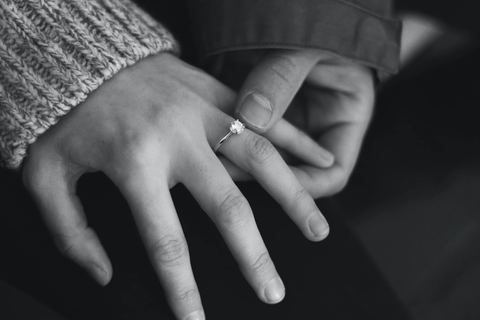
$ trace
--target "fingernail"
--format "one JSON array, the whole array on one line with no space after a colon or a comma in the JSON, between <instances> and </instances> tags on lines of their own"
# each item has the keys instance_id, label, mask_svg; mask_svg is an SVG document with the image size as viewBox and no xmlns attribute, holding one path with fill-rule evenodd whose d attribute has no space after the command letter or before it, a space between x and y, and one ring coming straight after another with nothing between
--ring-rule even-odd
<instances>
[{"instance_id":1,"label":"fingernail","mask_svg":"<svg viewBox=\"0 0 480 320\"><path fill-rule=\"evenodd\" d=\"M244 100L240 107L239 112L243 119L248 122L251 126L259 128L265 128L268 124L273 114L273 110L268 100L261 95L253 93L250 93Z\"/></svg>"},{"instance_id":2,"label":"fingernail","mask_svg":"<svg viewBox=\"0 0 480 320\"><path fill-rule=\"evenodd\" d=\"M188 315L185 319L186 320L205 320L205 315L203 311L199 311L197 310Z\"/></svg>"},{"instance_id":3,"label":"fingernail","mask_svg":"<svg viewBox=\"0 0 480 320\"><path fill-rule=\"evenodd\" d=\"M107 273L101 268L95 264L91 264L89 268L87 268L87 269L90 274L100 285L105 286L107 283Z\"/></svg>"},{"instance_id":4,"label":"fingernail","mask_svg":"<svg viewBox=\"0 0 480 320\"><path fill-rule=\"evenodd\" d=\"M328 167L330 167L334 162L334 155L328 151L324 149L323 149L319 152L319 156L323 159L323 166Z\"/></svg>"},{"instance_id":5,"label":"fingernail","mask_svg":"<svg viewBox=\"0 0 480 320\"><path fill-rule=\"evenodd\" d=\"M325 219L320 216L320 215L316 214L310 219L309 223L309 227L312 234L317 238L324 238L328 235L329 231L329 226Z\"/></svg>"},{"instance_id":6,"label":"fingernail","mask_svg":"<svg viewBox=\"0 0 480 320\"><path fill-rule=\"evenodd\" d=\"M269 282L264 291L266 299L268 303L277 303L284 299L285 293L285 288L283 284L283 283L279 277L277 277Z\"/></svg>"}]
</instances>

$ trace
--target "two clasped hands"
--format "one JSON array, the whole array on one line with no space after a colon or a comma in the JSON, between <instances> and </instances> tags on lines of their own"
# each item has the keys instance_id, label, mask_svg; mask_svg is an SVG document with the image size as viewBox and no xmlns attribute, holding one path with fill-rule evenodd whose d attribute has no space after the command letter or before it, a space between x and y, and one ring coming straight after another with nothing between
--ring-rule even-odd
<instances>
[{"instance_id":1,"label":"two clasped hands","mask_svg":"<svg viewBox=\"0 0 480 320\"><path fill-rule=\"evenodd\" d=\"M372 113L374 98L372 69L325 52L306 50L271 50L266 52L249 74L240 91L236 93L206 73L187 64L171 54L162 53L144 59L114 76L31 145L23 173L24 184L33 196L52 235L61 252L81 266L100 284L106 285L112 277L112 265L95 232L89 227L80 201L76 194L76 181L86 172L103 171L116 185L128 201L153 266L160 280L175 316L179 319L205 319L200 294L192 272L187 245L169 190L178 183L184 184L216 225L237 261L241 271L260 299L267 303L277 303L284 298L285 288L258 230L249 203L233 182L254 178L278 202L305 236L310 241L320 241L328 235L329 227L313 199L335 193L344 187L353 168ZM230 124L236 117L248 127L243 133L229 137L215 155L212 149L228 132ZM295 166L290 166L277 150L296 159ZM290 123L283 118L288 107L292 118Z\"/></svg>"}]
</instances>

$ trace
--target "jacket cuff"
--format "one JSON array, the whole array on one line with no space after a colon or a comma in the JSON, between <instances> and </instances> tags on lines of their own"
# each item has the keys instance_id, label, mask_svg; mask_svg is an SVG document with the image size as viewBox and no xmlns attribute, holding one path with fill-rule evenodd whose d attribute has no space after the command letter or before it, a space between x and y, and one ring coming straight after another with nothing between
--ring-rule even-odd
<instances>
[{"instance_id":1,"label":"jacket cuff","mask_svg":"<svg viewBox=\"0 0 480 320\"><path fill-rule=\"evenodd\" d=\"M287 49L310 48L325 50L372 67L381 72L394 73L398 70L401 29L401 23L384 17L382 10L368 10L350 2L334 0L261 0L205 0L203 1L191 1L191 8L199 51L202 58L227 51L248 49L281 48Z\"/></svg>"},{"instance_id":2,"label":"jacket cuff","mask_svg":"<svg viewBox=\"0 0 480 320\"><path fill-rule=\"evenodd\" d=\"M24 1L0 0L0 163L8 168L17 169L25 156L28 145L77 105L86 99L89 94L122 69L148 56L162 51L177 52L177 44L169 32L129 0L58 0Z\"/></svg>"}]
</instances>

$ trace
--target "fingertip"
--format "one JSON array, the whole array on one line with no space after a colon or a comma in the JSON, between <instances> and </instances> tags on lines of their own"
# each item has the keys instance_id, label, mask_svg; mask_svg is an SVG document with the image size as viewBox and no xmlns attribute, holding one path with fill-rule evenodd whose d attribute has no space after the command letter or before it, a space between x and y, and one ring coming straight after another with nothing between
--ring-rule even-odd
<instances>
[{"instance_id":1,"label":"fingertip","mask_svg":"<svg viewBox=\"0 0 480 320\"><path fill-rule=\"evenodd\" d=\"M310 233L310 237L309 238L313 241L320 241L325 239L328 235L330 231L330 230L329 226L327 222L324 218L317 214L315 214L308 222L309 229Z\"/></svg>"},{"instance_id":2,"label":"fingertip","mask_svg":"<svg viewBox=\"0 0 480 320\"><path fill-rule=\"evenodd\" d=\"M335 155L318 143L313 140L308 139L304 142L308 142L308 144L310 144L309 148L305 148L307 149L314 150L313 154L314 158L311 164L317 166L321 168L328 168L332 166L334 164L335 160ZM308 157L308 153L306 156Z\"/></svg>"},{"instance_id":3,"label":"fingertip","mask_svg":"<svg viewBox=\"0 0 480 320\"><path fill-rule=\"evenodd\" d=\"M205 314L203 310L198 310L189 314L185 319L186 320L204 320L206 319Z\"/></svg>"},{"instance_id":4,"label":"fingertip","mask_svg":"<svg viewBox=\"0 0 480 320\"><path fill-rule=\"evenodd\" d=\"M264 291L265 302L269 304L275 304L280 302L284 299L285 295L285 287L280 277L276 277L269 282L265 288Z\"/></svg>"},{"instance_id":5,"label":"fingertip","mask_svg":"<svg viewBox=\"0 0 480 320\"><path fill-rule=\"evenodd\" d=\"M332 166L334 164L335 160L335 156L327 150L322 148L321 147L320 157L319 155L320 161L321 161L320 166L324 168L328 168Z\"/></svg>"},{"instance_id":6,"label":"fingertip","mask_svg":"<svg viewBox=\"0 0 480 320\"><path fill-rule=\"evenodd\" d=\"M93 264L88 265L86 269L89 274L96 282L102 286L105 286L110 282L111 278L111 272L109 273L103 268L97 265L97 264L91 263Z\"/></svg>"}]
</instances>

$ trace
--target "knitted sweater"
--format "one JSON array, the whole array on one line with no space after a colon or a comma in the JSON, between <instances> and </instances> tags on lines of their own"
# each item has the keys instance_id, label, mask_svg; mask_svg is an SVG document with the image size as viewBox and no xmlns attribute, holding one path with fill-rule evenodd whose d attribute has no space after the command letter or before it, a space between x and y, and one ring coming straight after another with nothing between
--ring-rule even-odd
<instances>
[{"instance_id":1,"label":"knitted sweater","mask_svg":"<svg viewBox=\"0 0 480 320\"><path fill-rule=\"evenodd\" d=\"M0 0L0 163L8 168L17 169L26 155L28 145L77 105L86 99L91 92L122 69L145 57L162 51L177 52L176 42L166 29L129 0Z\"/></svg>"}]
</instances>

